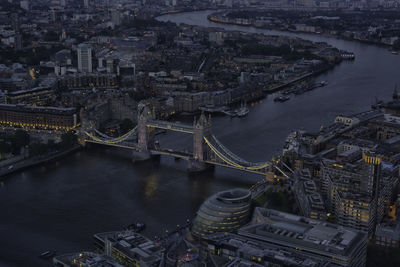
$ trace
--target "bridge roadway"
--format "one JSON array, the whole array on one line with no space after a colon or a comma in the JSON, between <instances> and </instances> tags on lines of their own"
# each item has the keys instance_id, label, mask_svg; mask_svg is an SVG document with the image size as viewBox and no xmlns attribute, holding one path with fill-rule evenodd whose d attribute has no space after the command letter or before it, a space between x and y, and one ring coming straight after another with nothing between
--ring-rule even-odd
<instances>
[{"instance_id":1,"label":"bridge roadway","mask_svg":"<svg viewBox=\"0 0 400 267\"><path fill-rule=\"evenodd\" d=\"M178 158L187 159L187 160L193 157L193 154L188 152L180 151L175 151L171 149L167 149L159 148L157 149L149 149L149 153L150 151L152 155L165 155L174 157ZM138 149L136 143L124 142L123 143L107 144L107 146L111 146L129 149L134 150ZM103 145L105 144L102 142L97 141L93 140L85 140L85 142Z\"/></svg>"},{"instance_id":2,"label":"bridge roadway","mask_svg":"<svg viewBox=\"0 0 400 267\"><path fill-rule=\"evenodd\" d=\"M112 146L116 147L129 149L134 150L138 149L137 148L136 143L125 142L121 143L123 142L119 143L110 143L106 144L108 146ZM92 143L96 144L105 145L105 144L106 143L98 141L92 140L88 140L88 139L84 141L88 143Z\"/></svg>"},{"instance_id":3,"label":"bridge roadway","mask_svg":"<svg viewBox=\"0 0 400 267\"><path fill-rule=\"evenodd\" d=\"M266 173L267 172L260 170L255 170L247 169L243 167L238 167L227 164L221 163L214 161L206 160L205 163L214 165L229 168L239 170L256 174L264 175L265 177Z\"/></svg>"},{"instance_id":4,"label":"bridge roadway","mask_svg":"<svg viewBox=\"0 0 400 267\"><path fill-rule=\"evenodd\" d=\"M168 130L192 134L194 133L193 126L191 126L179 123L174 123L166 121L156 120L150 120L152 121L147 121L146 124L147 127L151 127Z\"/></svg>"},{"instance_id":5,"label":"bridge roadway","mask_svg":"<svg viewBox=\"0 0 400 267\"><path fill-rule=\"evenodd\" d=\"M193 154L188 152L178 151L174 151L170 149L166 149L160 148L158 149L152 149L148 150L153 154L151 155L165 155L188 160L191 158L193 158Z\"/></svg>"},{"instance_id":6,"label":"bridge roadway","mask_svg":"<svg viewBox=\"0 0 400 267\"><path fill-rule=\"evenodd\" d=\"M160 148L162 149L150 149L149 151L154 155L165 155L183 159L188 160L194 157L192 153L179 151L174 151L170 149L164 149ZM259 170L250 170L243 167L239 167L231 166L232 165L216 162L217 161L205 160L207 161L203 161L208 164L213 165L239 170L257 174L264 175L266 174L265 171Z\"/></svg>"},{"instance_id":7,"label":"bridge roadway","mask_svg":"<svg viewBox=\"0 0 400 267\"><path fill-rule=\"evenodd\" d=\"M157 148L159 149L149 149L149 151L153 155L165 155L183 159L188 160L193 158L193 154L188 152L180 151L175 151L171 149ZM206 160L205 163L218 166L234 169L248 172L256 174L265 175L265 171L261 170L254 170L248 169L241 167L237 167L227 164L216 162L217 161ZM136 143L132 143L124 142L123 143L109 144L106 145L111 146L128 149L135 150L137 149ZM98 141L90 140L86 140L86 142L104 145L104 143Z\"/></svg>"}]
</instances>

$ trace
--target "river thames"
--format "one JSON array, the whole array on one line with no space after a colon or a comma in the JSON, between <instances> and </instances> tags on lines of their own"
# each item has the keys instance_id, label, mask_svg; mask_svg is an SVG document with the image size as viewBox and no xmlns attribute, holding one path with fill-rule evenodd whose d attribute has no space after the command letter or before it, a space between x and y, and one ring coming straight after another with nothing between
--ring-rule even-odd
<instances>
[{"instance_id":1,"label":"river thames","mask_svg":"<svg viewBox=\"0 0 400 267\"><path fill-rule=\"evenodd\" d=\"M263 177L217 167L214 173L189 178L186 172L186 162L165 158L134 164L126 157L120 157L103 149L91 149L77 153L57 162L27 170L11 176L0 182L0 266L42 266L51 263L38 259L38 255L44 250L56 250L59 254L93 249L92 238L94 233L117 230L137 220L145 222L148 226L144 234L151 238L192 218L203 200L215 192L234 187L248 187ZM395 83L400 83L400 56L392 55L387 48L316 35L287 33L253 28L211 23L206 18L211 11L202 11L161 16L158 20L258 33L293 35L309 40L327 42L336 47L355 53L355 61L342 63L330 71L318 77L318 81L327 80L329 85L295 97L284 103L274 103L271 97L254 104L246 118L213 117L213 133L232 151L251 161L266 161L279 152L287 135L293 130L303 127L310 130L317 130L321 125L331 123L336 115L365 111L374 103L375 98L390 99ZM191 136L168 133L159 137L161 146L170 148L191 149Z\"/></svg>"}]
</instances>

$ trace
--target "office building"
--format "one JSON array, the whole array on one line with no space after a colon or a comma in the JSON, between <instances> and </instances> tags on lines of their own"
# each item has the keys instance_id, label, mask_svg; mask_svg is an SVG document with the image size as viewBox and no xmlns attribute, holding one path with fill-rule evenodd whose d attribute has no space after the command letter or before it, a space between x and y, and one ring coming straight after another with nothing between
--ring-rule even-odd
<instances>
[{"instance_id":1,"label":"office building","mask_svg":"<svg viewBox=\"0 0 400 267\"><path fill-rule=\"evenodd\" d=\"M284 249L292 253L297 252L312 259L319 260L330 264L330 266L351 266L353 267L366 265L366 256L367 234L364 232L330 223L307 218L300 216L263 208L255 208L251 224L238 230L238 235Z\"/></svg>"},{"instance_id":2,"label":"office building","mask_svg":"<svg viewBox=\"0 0 400 267\"><path fill-rule=\"evenodd\" d=\"M133 231L124 231L120 232L110 232L95 234L94 236L96 248L104 252L105 255L113 257L117 262L125 266L142 266L146 267L155 266L159 266L162 258L161 256L163 251L162 247L149 239Z\"/></svg>"},{"instance_id":3,"label":"office building","mask_svg":"<svg viewBox=\"0 0 400 267\"><path fill-rule=\"evenodd\" d=\"M317 187L316 183L312 178L310 171L307 169L299 171L296 171L294 177L294 188L296 200L299 208L302 215L309 218L321 220L327 220L327 212L325 207L325 203L323 199L321 194L317 191Z\"/></svg>"},{"instance_id":4,"label":"office building","mask_svg":"<svg viewBox=\"0 0 400 267\"><path fill-rule=\"evenodd\" d=\"M81 72L91 73L92 71L92 48L90 45L86 44L80 44L77 49L78 61L78 70Z\"/></svg>"},{"instance_id":5,"label":"office building","mask_svg":"<svg viewBox=\"0 0 400 267\"><path fill-rule=\"evenodd\" d=\"M318 267L327 266L323 259L318 258L303 254L299 251L294 250L290 251L282 246L278 246L252 238L249 238L239 234L229 233L217 233L203 238L205 244L204 249L208 254L209 261L206 265L212 267L227 266L245 266L258 267L267 266L282 267L286 266L309 267Z\"/></svg>"},{"instance_id":6,"label":"office building","mask_svg":"<svg viewBox=\"0 0 400 267\"><path fill-rule=\"evenodd\" d=\"M322 189L322 193L326 199L327 209L335 217L336 223L346 226L365 231L370 236L374 235L376 224L381 221L390 203L393 191L397 183L397 168L390 164L382 163L382 158L369 152L363 153L363 159L353 164L345 162L339 162L331 160L324 160L321 165Z\"/></svg>"},{"instance_id":7,"label":"office building","mask_svg":"<svg viewBox=\"0 0 400 267\"><path fill-rule=\"evenodd\" d=\"M119 80L116 74L99 74L101 73L84 74L79 74L65 75L60 79L58 80L58 84L59 88L71 90L75 90L92 88L94 87L100 89L105 89L118 88L120 84Z\"/></svg>"},{"instance_id":8,"label":"office building","mask_svg":"<svg viewBox=\"0 0 400 267\"><path fill-rule=\"evenodd\" d=\"M115 25L120 25L122 21L121 18L120 10L116 9L112 9L114 10L111 10L111 22Z\"/></svg>"},{"instance_id":9,"label":"office building","mask_svg":"<svg viewBox=\"0 0 400 267\"><path fill-rule=\"evenodd\" d=\"M19 32L20 30L20 21L18 13L12 13L10 17L13 30L16 32Z\"/></svg>"},{"instance_id":10,"label":"office building","mask_svg":"<svg viewBox=\"0 0 400 267\"><path fill-rule=\"evenodd\" d=\"M241 189L235 189L231 190L220 192L207 199L201 206L193 222L192 233L197 237L201 237L218 232L231 232L236 230L248 222L250 217L251 192L249 190Z\"/></svg>"},{"instance_id":11,"label":"office building","mask_svg":"<svg viewBox=\"0 0 400 267\"><path fill-rule=\"evenodd\" d=\"M14 91L10 91L5 93L5 104L23 104L41 106L50 104L54 96L54 90L50 87L37 87L29 89Z\"/></svg>"},{"instance_id":12,"label":"office building","mask_svg":"<svg viewBox=\"0 0 400 267\"><path fill-rule=\"evenodd\" d=\"M43 129L50 130L70 130L74 128L78 125L78 117L75 108L44 107L22 105L0 104L0 124L4 126L27 128Z\"/></svg>"},{"instance_id":13,"label":"office building","mask_svg":"<svg viewBox=\"0 0 400 267\"><path fill-rule=\"evenodd\" d=\"M18 33L16 35L15 33L14 40L14 49L17 50L21 50L23 47L22 34Z\"/></svg>"},{"instance_id":14,"label":"office building","mask_svg":"<svg viewBox=\"0 0 400 267\"><path fill-rule=\"evenodd\" d=\"M377 219L376 210L377 206L376 199L372 198L365 194L357 193L353 191L351 192L343 192L339 191L335 193L335 209L331 211L335 217L336 221L339 225L343 225L359 230L367 232L370 237L373 233L375 228L375 224Z\"/></svg>"},{"instance_id":15,"label":"office building","mask_svg":"<svg viewBox=\"0 0 400 267\"><path fill-rule=\"evenodd\" d=\"M374 243L379 246L398 248L400 248L400 225L399 221L393 221L389 222L383 223L377 226L374 239Z\"/></svg>"},{"instance_id":16,"label":"office building","mask_svg":"<svg viewBox=\"0 0 400 267\"><path fill-rule=\"evenodd\" d=\"M28 11L30 10L30 2L28 0L24 0L20 2L20 7L25 10Z\"/></svg>"},{"instance_id":17,"label":"office building","mask_svg":"<svg viewBox=\"0 0 400 267\"><path fill-rule=\"evenodd\" d=\"M67 267L74 267L78 266L83 267L122 267L122 265L118 264L115 260L110 257L91 252L82 252L78 253L74 253L66 254L54 257L53 260L54 266Z\"/></svg>"}]
</instances>

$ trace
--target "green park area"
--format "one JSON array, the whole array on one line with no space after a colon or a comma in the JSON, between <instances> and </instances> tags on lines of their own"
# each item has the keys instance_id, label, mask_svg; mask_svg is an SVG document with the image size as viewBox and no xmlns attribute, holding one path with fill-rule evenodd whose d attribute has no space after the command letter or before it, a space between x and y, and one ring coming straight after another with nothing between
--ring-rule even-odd
<instances>
[{"instance_id":1,"label":"green park area","mask_svg":"<svg viewBox=\"0 0 400 267\"><path fill-rule=\"evenodd\" d=\"M254 199L253 202L255 206L264 207L290 213L292 212L292 201L290 200L290 196L287 192L283 191L279 192L275 192L271 189L269 189Z\"/></svg>"}]
</instances>

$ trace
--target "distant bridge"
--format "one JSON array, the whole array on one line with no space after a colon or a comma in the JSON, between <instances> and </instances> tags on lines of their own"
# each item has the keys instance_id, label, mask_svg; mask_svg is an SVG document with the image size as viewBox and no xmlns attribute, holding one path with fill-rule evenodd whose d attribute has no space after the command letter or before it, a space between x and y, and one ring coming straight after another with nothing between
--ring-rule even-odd
<instances>
[{"instance_id":1,"label":"distant bridge","mask_svg":"<svg viewBox=\"0 0 400 267\"><path fill-rule=\"evenodd\" d=\"M198 120L195 119L193 125L189 125L173 122L156 120L153 112L145 105L139 105L138 120L138 124L136 127L120 137L112 138L100 132L92 127L82 128L81 131L83 141L85 142L130 149L133 151L134 158L138 160L144 160L149 158L153 155L165 155L188 160L189 164L189 171L200 171L205 170L209 165L220 166L266 176L276 170L284 176L288 178L288 176L278 165L275 161L258 162L256 163L248 161L235 154L222 144L211 132L211 117L207 117L202 113ZM190 134L193 134L193 152L178 151L170 149L162 148L154 141L155 129L162 129ZM135 141L131 140L137 136Z\"/></svg>"}]
</instances>

